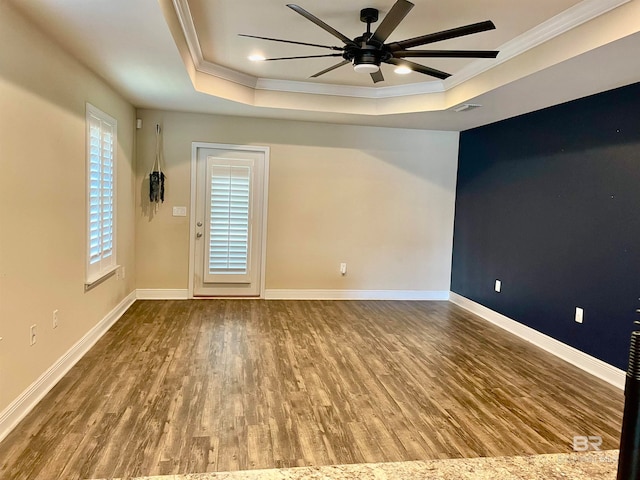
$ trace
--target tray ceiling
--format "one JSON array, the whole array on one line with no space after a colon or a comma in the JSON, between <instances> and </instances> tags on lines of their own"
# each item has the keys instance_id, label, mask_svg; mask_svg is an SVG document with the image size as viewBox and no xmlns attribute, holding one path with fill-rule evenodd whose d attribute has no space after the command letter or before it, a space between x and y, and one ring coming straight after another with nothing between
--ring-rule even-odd
<instances>
[{"instance_id":1,"label":"tray ceiling","mask_svg":"<svg viewBox=\"0 0 640 480\"><path fill-rule=\"evenodd\" d=\"M349 64L315 80L308 77L331 64L336 58L252 63L246 58L250 55L283 56L323 53L313 48L238 37L239 33L334 45L341 42L287 7L284 2L269 0L138 0L131 2L108 0L8 0L61 46L125 95L136 107L353 124L451 130L462 130L640 80L640 70L635 67L635 54L640 46L640 0L550 0L524 1L495 0L461 1L412 0L415 6L388 40L394 41L486 20L495 22L497 29L435 44L432 48L500 50L499 58L475 60L435 59L417 61L454 75L443 81L415 73L403 76L394 74L391 65L382 65L386 81L373 85L369 75L355 73ZM298 4L351 38L362 34L366 26L359 19L359 9L367 7L379 8L381 21L396 0L371 0L351 2L296 0ZM462 104L479 104L483 107L455 112Z\"/></svg>"},{"instance_id":2,"label":"tray ceiling","mask_svg":"<svg viewBox=\"0 0 640 480\"><path fill-rule=\"evenodd\" d=\"M332 53L318 48L278 43L238 37L240 33L320 44L341 46L340 41L287 7L282 0L267 0L251 3L250 8L238 8L238 2L233 0L180 0L187 3L204 60L257 77L275 79L358 86L373 86L369 75L356 73L348 65L318 78L308 77L342 60L331 58L294 60L271 62L250 62L248 55L259 54L267 58ZM415 5L388 40L396 41L491 19L496 24L496 30L476 34L433 44L428 48L494 50L551 18L578 4L580 0L539 0L535 2L506 2L502 0L487 0L470 2L466 0L431 1L412 0ZM298 4L351 39L366 31L366 25L359 20L360 9L368 7L378 8L381 18L372 28L379 24L393 4L394 0L363 0L347 2L337 0L313 1L297 0ZM417 73L398 75L393 73L393 65L382 65L385 81L377 87L427 82L436 79ZM425 59L414 61L453 74L475 61L465 59ZM493 60L481 60L489 66Z\"/></svg>"}]
</instances>

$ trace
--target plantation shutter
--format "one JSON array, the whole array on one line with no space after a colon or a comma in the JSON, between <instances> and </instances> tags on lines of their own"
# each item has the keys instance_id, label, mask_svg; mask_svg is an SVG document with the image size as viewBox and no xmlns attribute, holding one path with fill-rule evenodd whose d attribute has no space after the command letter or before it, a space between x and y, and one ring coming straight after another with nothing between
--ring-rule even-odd
<instances>
[{"instance_id":1,"label":"plantation shutter","mask_svg":"<svg viewBox=\"0 0 640 480\"><path fill-rule=\"evenodd\" d=\"M115 252L115 151L116 121L88 104L87 108L88 178L88 212L87 283L91 283L114 269L116 265Z\"/></svg>"},{"instance_id":2,"label":"plantation shutter","mask_svg":"<svg viewBox=\"0 0 640 480\"><path fill-rule=\"evenodd\" d=\"M248 160L244 161L234 161L233 166L226 158L207 157L208 187L207 204L210 208L209 213L206 243L208 247L208 257L205 270L205 281L225 283L249 283L250 266L251 188L253 162Z\"/></svg>"}]
</instances>

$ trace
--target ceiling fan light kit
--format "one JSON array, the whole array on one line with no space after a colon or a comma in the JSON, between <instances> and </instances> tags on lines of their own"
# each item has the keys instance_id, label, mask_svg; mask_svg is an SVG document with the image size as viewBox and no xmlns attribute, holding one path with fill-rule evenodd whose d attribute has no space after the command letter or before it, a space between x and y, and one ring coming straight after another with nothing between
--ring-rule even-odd
<instances>
[{"instance_id":1,"label":"ceiling fan light kit","mask_svg":"<svg viewBox=\"0 0 640 480\"><path fill-rule=\"evenodd\" d=\"M360 13L360 20L367 25L367 29L361 36L351 39L301 7L292 3L286 6L343 42L343 47L333 46L242 34L240 36L272 41L330 49L342 53L289 57L267 58L263 60L269 61L331 57L342 57L342 61L311 76L311 78L316 78L350 63L357 73L369 73L374 84L385 80L380 67L383 62L398 67L395 73L408 73L412 71L431 76L443 80L451 74L407 60L405 58L495 58L499 51L461 50L410 50L415 47L495 29L493 22L486 21L395 42L385 43L387 39L415 5L407 0L397 0L375 31L371 33L371 24L378 21L379 11L374 8L363 8Z\"/></svg>"},{"instance_id":2,"label":"ceiling fan light kit","mask_svg":"<svg viewBox=\"0 0 640 480\"><path fill-rule=\"evenodd\" d=\"M355 63L354 66L354 71L358 72L359 73L374 73L379 71L380 67L374 63Z\"/></svg>"}]
</instances>

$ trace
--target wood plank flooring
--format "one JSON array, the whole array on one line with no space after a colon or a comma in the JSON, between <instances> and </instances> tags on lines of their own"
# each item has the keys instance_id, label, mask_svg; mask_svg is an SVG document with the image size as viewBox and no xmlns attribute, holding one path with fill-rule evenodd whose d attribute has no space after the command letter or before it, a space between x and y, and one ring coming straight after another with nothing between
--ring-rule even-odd
<instances>
[{"instance_id":1,"label":"wood plank flooring","mask_svg":"<svg viewBox=\"0 0 640 480\"><path fill-rule=\"evenodd\" d=\"M189 300L185 301L137 301L120 320L0 445L0 479L85 479L317 465L570 452L574 435L600 435L605 449L618 448L624 396L622 392L447 302Z\"/></svg>"}]
</instances>

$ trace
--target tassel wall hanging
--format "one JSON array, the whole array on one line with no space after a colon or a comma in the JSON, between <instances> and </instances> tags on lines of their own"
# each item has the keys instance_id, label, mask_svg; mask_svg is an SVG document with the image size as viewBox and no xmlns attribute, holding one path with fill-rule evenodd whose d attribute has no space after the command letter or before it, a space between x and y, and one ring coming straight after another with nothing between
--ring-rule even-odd
<instances>
[{"instance_id":1,"label":"tassel wall hanging","mask_svg":"<svg viewBox=\"0 0 640 480\"><path fill-rule=\"evenodd\" d=\"M149 176L149 194L150 202L158 204L159 203L164 202L165 182L165 176L162 169L161 132L160 126L156 124L156 141L155 158Z\"/></svg>"}]
</instances>

